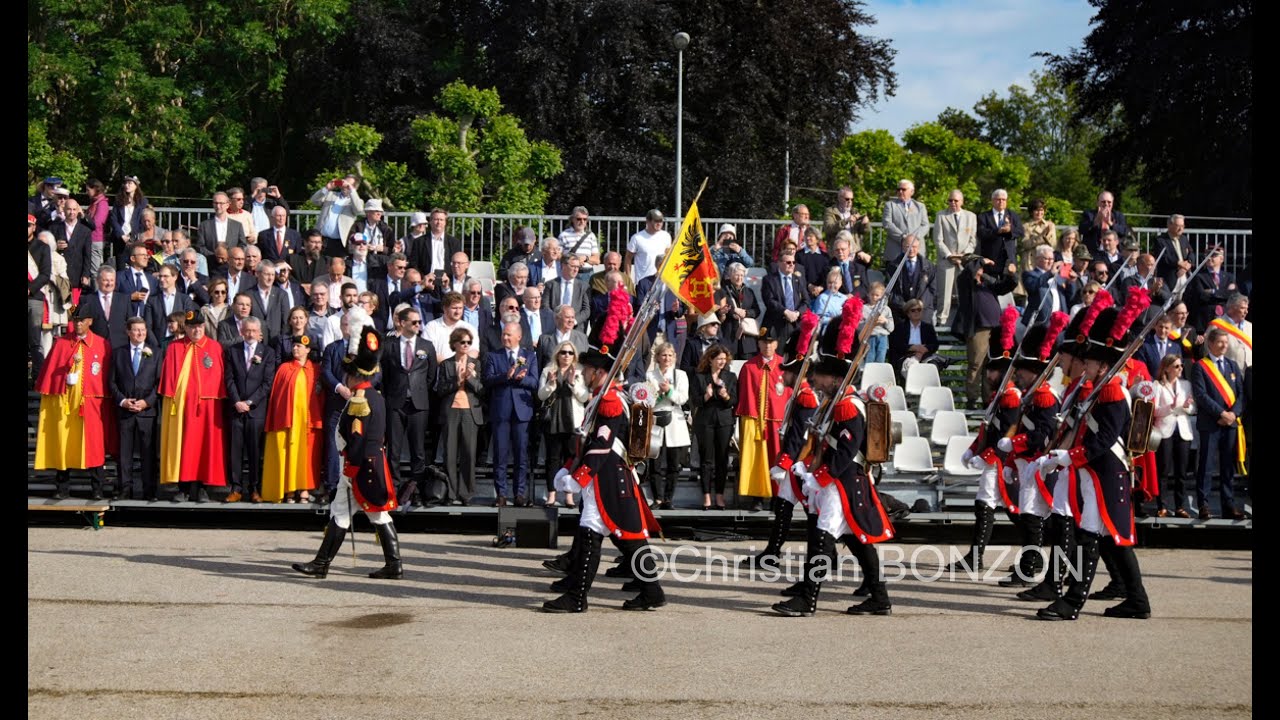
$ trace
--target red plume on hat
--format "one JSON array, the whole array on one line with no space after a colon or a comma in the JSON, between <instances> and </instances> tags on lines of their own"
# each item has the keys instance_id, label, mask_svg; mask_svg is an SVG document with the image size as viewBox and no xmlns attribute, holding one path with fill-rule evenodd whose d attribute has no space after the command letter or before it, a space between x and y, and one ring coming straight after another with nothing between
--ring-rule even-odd
<instances>
[{"instance_id":1,"label":"red plume on hat","mask_svg":"<svg viewBox=\"0 0 1280 720\"><path fill-rule=\"evenodd\" d=\"M1009 305L1003 312L1001 318L1001 348L1005 357L1010 357L1013 349L1016 343L1016 325L1020 316L1016 305Z\"/></svg>"},{"instance_id":2,"label":"red plume on hat","mask_svg":"<svg viewBox=\"0 0 1280 720\"><path fill-rule=\"evenodd\" d=\"M631 297L624 288L620 286L609 293L609 304L599 337L601 345L612 345L618 340L619 336L631 317Z\"/></svg>"},{"instance_id":3,"label":"red plume on hat","mask_svg":"<svg viewBox=\"0 0 1280 720\"><path fill-rule=\"evenodd\" d=\"M1128 292L1125 305L1119 312L1112 328L1110 340L1116 343L1120 343L1128 332L1133 323L1150 307L1151 302L1147 288L1133 287Z\"/></svg>"},{"instance_id":4,"label":"red plume on hat","mask_svg":"<svg viewBox=\"0 0 1280 720\"><path fill-rule=\"evenodd\" d=\"M1088 338L1090 330L1102 311L1114 305L1114 299L1106 289L1100 289L1094 300L1087 308L1083 319L1080 325L1079 330L1080 336Z\"/></svg>"},{"instance_id":5,"label":"red plume on hat","mask_svg":"<svg viewBox=\"0 0 1280 720\"><path fill-rule=\"evenodd\" d=\"M837 338L837 352L842 358L851 352L858 325L862 320L863 302L859 296L853 295L847 299L842 307L841 324Z\"/></svg>"},{"instance_id":6,"label":"red plume on hat","mask_svg":"<svg viewBox=\"0 0 1280 720\"><path fill-rule=\"evenodd\" d=\"M818 315L807 309L801 317L796 347L796 354L798 358L808 353L812 337L814 332L820 324L820 319Z\"/></svg>"},{"instance_id":7,"label":"red plume on hat","mask_svg":"<svg viewBox=\"0 0 1280 720\"><path fill-rule=\"evenodd\" d=\"M1038 351L1038 356L1040 360L1047 360L1052 349L1058 337L1070 322L1070 316L1065 313L1060 311L1052 312L1047 328L1044 339Z\"/></svg>"}]
</instances>

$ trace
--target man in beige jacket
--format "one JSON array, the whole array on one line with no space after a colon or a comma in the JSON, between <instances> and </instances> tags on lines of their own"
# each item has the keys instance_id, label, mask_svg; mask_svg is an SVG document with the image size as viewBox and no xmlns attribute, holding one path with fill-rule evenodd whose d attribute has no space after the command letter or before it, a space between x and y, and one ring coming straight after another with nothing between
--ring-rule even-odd
<instances>
[{"instance_id":1,"label":"man in beige jacket","mask_svg":"<svg viewBox=\"0 0 1280 720\"><path fill-rule=\"evenodd\" d=\"M956 189L949 194L946 209L939 212L936 217L933 230L933 237L937 251L935 284L938 294L938 308L936 324L950 326L953 320L952 301L955 285L955 280L960 269L963 257L975 251L977 219L973 212L963 209L964 197L960 190Z\"/></svg>"}]
</instances>

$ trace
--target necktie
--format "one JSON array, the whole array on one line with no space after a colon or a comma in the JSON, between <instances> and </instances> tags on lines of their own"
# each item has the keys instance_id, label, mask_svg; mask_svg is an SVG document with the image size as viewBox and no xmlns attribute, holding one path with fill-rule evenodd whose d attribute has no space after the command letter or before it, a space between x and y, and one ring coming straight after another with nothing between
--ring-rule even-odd
<instances>
[{"instance_id":1,"label":"necktie","mask_svg":"<svg viewBox=\"0 0 1280 720\"><path fill-rule=\"evenodd\" d=\"M509 359L510 363L514 366L517 362L516 353L513 351L509 351Z\"/></svg>"},{"instance_id":2,"label":"necktie","mask_svg":"<svg viewBox=\"0 0 1280 720\"><path fill-rule=\"evenodd\" d=\"M135 289L140 291L145 289L145 287L142 274L139 272L135 272ZM1215 276L1215 286L1216 284L1216 274Z\"/></svg>"},{"instance_id":3,"label":"necktie","mask_svg":"<svg viewBox=\"0 0 1280 720\"><path fill-rule=\"evenodd\" d=\"M1227 369L1225 365L1225 359L1219 358L1216 362L1219 372L1225 376L1227 372Z\"/></svg>"},{"instance_id":4,"label":"necktie","mask_svg":"<svg viewBox=\"0 0 1280 720\"><path fill-rule=\"evenodd\" d=\"M253 344L246 344L246 353L245 362L246 370L251 369L252 362L252 358L254 353L254 348Z\"/></svg>"},{"instance_id":5,"label":"necktie","mask_svg":"<svg viewBox=\"0 0 1280 720\"><path fill-rule=\"evenodd\" d=\"M284 253L283 252L283 238L284 234L283 229L277 229L276 234L276 240L277 258L282 257Z\"/></svg>"},{"instance_id":6,"label":"necktie","mask_svg":"<svg viewBox=\"0 0 1280 720\"><path fill-rule=\"evenodd\" d=\"M844 288L847 292L851 292L853 286L851 277L849 271L847 261L843 261L841 264L843 278Z\"/></svg>"},{"instance_id":7,"label":"necktie","mask_svg":"<svg viewBox=\"0 0 1280 720\"><path fill-rule=\"evenodd\" d=\"M391 287L391 293L394 294L399 292L399 280L392 280Z\"/></svg>"},{"instance_id":8,"label":"necktie","mask_svg":"<svg viewBox=\"0 0 1280 720\"><path fill-rule=\"evenodd\" d=\"M1003 225L1003 213L997 212L996 215L996 226L999 227Z\"/></svg>"},{"instance_id":9,"label":"necktie","mask_svg":"<svg viewBox=\"0 0 1280 720\"><path fill-rule=\"evenodd\" d=\"M406 371L411 369L413 362L413 351L412 346L413 344L411 340L406 338L403 342L404 350L404 367Z\"/></svg>"},{"instance_id":10,"label":"necktie","mask_svg":"<svg viewBox=\"0 0 1280 720\"><path fill-rule=\"evenodd\" d=\"M566 305L571 304L572 288L572 284L565 281L563 291L562 304Z\"/></svg>"},{"instance_id":11,"label":"necktie","mask_svg":"<svg viewBox=\"0 0 1280 720\"><path fill-rule=\"evenodd\" d=\"M794 305L794 294L792 285L790 280L787 276L783 275L781 279L784 291L784 298L786 309L793 309Z\"/></svg>"},{"instance_id":12,"label":"necktie","mask_svg":"<svg viewBox=\"0 0 1280 720\"><path fill-rule=\"evenodd\" d=\"M101 297L101 302L103 307L104 315L104 319L108 321L110 320L111 303L108 295L104 294Z\"/></svg>"},{"instance_id":13,"label":"necktie","mask_svg":"<svg viewBox=\"0 0 1280 720\"><path fill-rule=\"evenodd\" d=\"M139 347L135 346L133 349L132 358L132 368L134 375L137 375L140 365L140 358L141 352Z\"/></svg>"},{"instance_id":14,"label":"necktie","mask_svg":"<svg viewBox=\"0 0 1280 720\"><path fill-rule=\"evenodd\" d=\"M1220 283L1219 272L1215 270L1212 274L1213 285L1216 290L1220 287ZM1215 317L1220 317L1223 315L1224 309L1222 305L1215 305L1214 311L1215 313Z\"/></svg>"}]
</instances>

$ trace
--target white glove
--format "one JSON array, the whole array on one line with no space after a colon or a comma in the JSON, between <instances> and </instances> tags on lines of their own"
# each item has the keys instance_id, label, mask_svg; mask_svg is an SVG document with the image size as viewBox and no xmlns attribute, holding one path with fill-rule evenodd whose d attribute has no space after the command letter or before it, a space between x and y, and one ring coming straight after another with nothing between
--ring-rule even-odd
<instances>
[{"instance_id":1,"label":"white glove","mask_svg":"<svg viewBox=\"0 0 1280 720\"><path fill-rule=\"evenodd\" d=\"M572 492L568 486L568 482L571 476L569 470L565 468L561 468L554 477L553 484L557 491L564 492Z\"/></svg>"},{"instance_id":2,"label":"white glove","mask_svg":"<svg viewBox=\"0 0 1280 720\"><path fill-rule=\"evenodd\" d=\"M795 462L792 466L792 473L798 477L802 477L810 472L805 463L801 462Z\"/></svg>"},{"instance_id":3,"label":"white glove","mask_svg":"<svg viewBox=\"0 0 1280 720\"><path fill-rule=\"evenodd\" d=\"M815 474L807 473L797 474L803 481L802 487L805 493L811 500L815 499L817 494L822 488L817 482Z\"/></svg>"},{"instance_id":4,"label":"white glove","mask_svg":"<svg viewBox=\"0 0 1280 720\"><path fill-rule=\"evenodd\" d=\"M969 468L976 470L984 470L987 464L985 460L980 456L971 456L966 462Z\"/></svg>"},{"instance_id":5,"label":"white glove","mask_svg":"<svg viewBox=\"0 0 1280 720\"><path fill-rule=\"evenodd\" d=\"M962 455L962 463L967 466L974 455L971 449L966 449Z\"/></svg>"},{"instance_id":6,"label":"white glove","mask_svg":"<svg viewBox=\"0 0 1280 720\"><path fill-rule=\"evenodd\" d=\"M1013 444L1011 439L1006 437L1001 437L997 443L997 449L1002 452L1007 453L1012 452L1013 448Z\"/></svg>"},{"instance_id":7,"label":"white glove","mask_svg":"<svg viewBox=\"0 0 1280 720\"><path fill-rule=\"evenodd\" d=\"M1048 454L1044 466L1047 470L1052 462L1052 468L1067 468L1072 464L1069 452L1063 449L1055 449Z\"/></svg>"},{"instance_id":8,"label":"white glove","mask_svg":"<svg viewBox=\"0 0 1280 720\"><path fill-rule=\"evenodd\" d=\"M1019 475L1020 481L1024 484L1030 483L1035 481L1035 475L1042 469L1040 464L1043 460L1043 457L1039 460L1030 462L1021 470Z\"/></svg>"},{"instance_id":9,"label":"white glove","mask_svg":"<svg viewBox=\"0 0 1280 720\"><path fill-rule=\"evenodd\" d=\"M787 480L787 472L778 466L775 466L770 469L770 477L773 482L781 484Z\"/></svg>"}]
</instances>

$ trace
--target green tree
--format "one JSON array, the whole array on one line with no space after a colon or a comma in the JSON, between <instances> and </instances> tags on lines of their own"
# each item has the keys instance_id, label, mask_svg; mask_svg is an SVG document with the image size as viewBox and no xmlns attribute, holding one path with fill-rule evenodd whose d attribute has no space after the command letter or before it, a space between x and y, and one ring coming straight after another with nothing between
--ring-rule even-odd
<instances>
[{"instance_id":1,"label":"green tree","mask_svg":"<svg viewBox=\"0 0 1280 720\"><path fill-rule=\"evenodd\" d=\"M513 213L540 213L544 211L548 195L547 182L564 171L559 150L546 141L529 141L517 117L502 113L503 107L496 90L475 88L457 79L442 89L437 98L438 105L447 115L432 114L412 120L410 131L414 144L425 158L429 169L425 191L427 206L439 206L462 212Z\"/></svg>"},{"instance_id":2,"label":"green tree","mask_svg":"<svg viewBox=\"0 0 1280 720\"><path fill-rule=\"evenodd\" d=\"M357 123L347 123L336 128L323 139L335 164L320 173L311 185L317 188L332 179L352 172L361 179L363 197L381 199L389 210L416 208L423 195L424 183L412 174L404 163L374 158L383 141L383 135L370 126Z\"/></svg>"},{"instance_id":3,"label":"green tree","mask_svg":"<svg viewBox=\"0 0 1280 720\"><path fill-rule=\"evenodd\" d=\"M1091 153L1091 172L1096 181L1110 189L1137 181L1147 199L1159 209L1206 215L1250 215L1252 207L1252 75L1253 3L1249 1L1201 2L1194 0L1089 0L1097 11L1082 47L1049 59L1049 66L1066 84L1079 86L1074 118L1105 125L1105 133Z\"/></svg>"},{"instance_id":4,"label":"green tree","mask_svg":"<svg viewBox=\"0 0 1280 720\"><path fill-rule=\"evenodd\" d=\"M40 121L28 121L28 192L34 192L35 187L44 177L55 176L62 178L68 188L78 188L89 177L82 162L76 157L67 152L55 149L48 140L45 124Z\"/></svg>"},{"instance_id":5,"label":"green tree","mask_svg":"<svg viewBox=\"0 0 1280 720\"><path fill-rule=\"evenodd\" d=\"M114 2L110 0L48 0L28 7L28 121L43 123L49 144L82 161L88 172L109 181L127 173L141 176L148 192L204 193L243 178L263 147L278 142L277 116L291 63L311 46L337 34L349 0L174 0L151 2ZM40 138L29 133L29 144Z\"/></svg>"}]
</instances>

